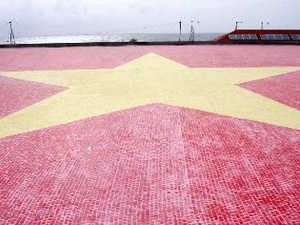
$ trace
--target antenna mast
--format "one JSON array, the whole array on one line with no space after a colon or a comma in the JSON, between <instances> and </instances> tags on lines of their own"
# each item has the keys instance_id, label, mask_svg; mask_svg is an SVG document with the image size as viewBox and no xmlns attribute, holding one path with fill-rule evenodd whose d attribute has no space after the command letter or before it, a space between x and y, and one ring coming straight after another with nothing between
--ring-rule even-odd
<instances>
[{"instance_id":1,"label":"antenna mast","mask_svg":"<svg viewBox=\"0 0 300 225\"><path fill-rule=\"evenodd\" d=\"M13 21L9 21L8 23L10 26L10 39L9 37L10 44L15 44L15 36L13 30Z\"/></svg>"},{"instance_id":2,"label":"antenna mast","mask_svg":"<svg viewBox=\"0 0 300 225\"><path fill-rule=\"evenodd\" d=\"M193 21L191 21L191 27L189 39L190 42L194 42L195 38L195 34L193 25Z\"/></svg>"}]
</instances>

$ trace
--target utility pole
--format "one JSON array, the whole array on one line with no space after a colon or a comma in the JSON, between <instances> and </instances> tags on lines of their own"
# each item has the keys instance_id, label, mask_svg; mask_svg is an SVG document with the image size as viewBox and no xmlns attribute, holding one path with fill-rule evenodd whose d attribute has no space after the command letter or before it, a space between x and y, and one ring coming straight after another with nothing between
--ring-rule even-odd
<instances>
[{"instance_id":1,"label":"utility pole","mask_svg":"<svg viewBox=\"0 0 300 225\"><path fill-rule=\"evenodd\" d=\"M191 21L191 27L189 39L190 42L194 42L195 38L195 33L193 25L193 21Z\"/></svg>"},{"instance_id":2,"label":"utility pole","mask_svg":"<svg viewBox=\"0 0 300 225\"><path fill-rule=\"evenodd\" d=\"M12 27L13 21L8 21L10 22L6 23L10 25L10 39L9 37L10 44L15 44L15 36L13 30L13 25Z\"/></svg>"},{"instance_id":3,"label":"utility pole","mask_svg":"<svg viewBox=\"0 0 300 225\"><path fill-rule=\"evenodd\" d=\"M238 29L238 24L243 23L242 21L236 21L235 31L236 30Z\"/></svg>"},{"instance_id":4,"label":"utility pole","mask_svg":"<svg viewBox=\"0 0 300 225\"><path fill-rule=\"evenodd\" d=\"M179 26L180 32L179 39L179 43L181 41L182 33L182 22L180 19Z\"/></svg>"}]
</instances>

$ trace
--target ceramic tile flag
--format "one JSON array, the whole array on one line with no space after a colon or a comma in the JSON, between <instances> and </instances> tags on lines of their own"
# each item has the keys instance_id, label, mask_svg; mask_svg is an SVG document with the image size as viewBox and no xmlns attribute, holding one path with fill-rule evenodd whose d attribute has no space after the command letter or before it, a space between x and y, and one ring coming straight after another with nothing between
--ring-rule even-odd
<instances>
[{"instance_id":1,"label":"ceramic tile flag","mask_svg":"<svg viewBox=\"0 0 300 225\"><path fill-rule=\"evenodd\" d=\"M298 46L242 46L192 45L188 46L147 46L36 48L0 49L0 224L244 224L297 224L300 220L300 50Z\"/></svg>"}]
</instances>

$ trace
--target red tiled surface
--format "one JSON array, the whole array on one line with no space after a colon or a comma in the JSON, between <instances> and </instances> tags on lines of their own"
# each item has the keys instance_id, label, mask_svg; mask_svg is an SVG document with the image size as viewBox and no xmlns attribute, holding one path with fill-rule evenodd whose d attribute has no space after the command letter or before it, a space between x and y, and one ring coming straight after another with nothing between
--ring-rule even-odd
<instances>
[{"instance_id":1,"label":"red tiled surface","mask_svg":"<svg viewBox=\"0 0 300 225\"><path fill-rule=\"evenodd\" d=\"M0 49L1 58L0 65L0 71L44 70L88 69L107 68L113 68L136 58L146 53L146 52L143 48L111 47L66 47L64 48L42 48Z\"/></svg>"},{"instance_id":2,"label":"red tiled surface","mask_svg":"<svg viewBox=\"0 0 300 225\"><path fill-rule=\"evenodd\" d=\"M125 111L118 112L41 130L0 139L0 224L258 224L300 224L300 131L182 108L158 104L154 104ZM62 48L38 48L0 49L0 71L79 69L113 68L148 52L154 52L191 67L256 67L279 66L300 66L300 46L149 46ZM2 117L63 90L59 87L20 81L0 76L0 99ZM299 72L274 77L240 84L245 88L298 109L299 89Z\"/></svg>"},{"instance_id":3,"label":"red tiled surface","mask_svg":"<svg viewBox=\"0 0 300 225\"><path fill-rule=\"evenodd\" d=\"M6 77L0 76L0 119L12 113L20 110L28 106L51 96L66 89L67 88L57 86L39 83L28 81L14 79Z\"/></svg>"},{"instance_id":4,"label":"red tiled surface","mask_svg":"<svg viewBox=\"0 0 300 225\"><path fill-rule=\"evenodd\" d=\"M300 132L279 127L166 105L154 104L125 111L92 118L38 131L1 139L0 146L0 224L170 224L297 224L300 220L300 169Z\"/></svg>"},{"instance_id":5,"label":"red tiled surface","mask_svg":"<svg viewBox=\"0 0 300 225\"><path fill-rule=\"evenodd\" d=\"M242 46L226 45L222 46L216 45L193 45L189 46L139 46L111 47L76 47L54 48L32 48L10 49L1 49L0 54L1 58L0 63L0 71L37 70L81 69L113 68L149 52L153 52L161 55L188 66L193 67L239 67L296 66L300 66L300 46Z\"/></svg>"},{"instance_id":6,"label":"red tiled surface","mask_svg":"<svg viewBox=\"0 0 300 225\"><path fill-rule=\"evenodd\" d=\"M169 46L156 47L154 51L159 54L190 67L257 67L290 66L300 66L300 46L270 46L252 45L248 46L232 45L226 45L222 46L216 45L201 45L195 46L192 45L188 46L179 46L170 48Z\"/></svg>"},{"instance_id":7,"label":"red tiled surface","mask_svg":"<svg viewBox=\"0 0 300 225\"><path fill-rule=\"evenodd\" d=\"M297 72L286 74L281 75L253 81L240 84L240 86L247 89L260 94L274 100L290 106L299 110L300 110L300 71Z\"/></svg>"},{"instance_id":8,"label":"red tiled surface","mask_svg":"<svg viewBox=\"0 0 300 225\"><path fill-rule=\"evenodd\" d=\"M226 117L182 109L181 113L182 129L187 168L189 177L189 186L193 203L196 207L194 211L199 222L206 224L218 223L235 224L297 224L300 220L300 185L299 181L300 139L300 132L263 124Z\"/></svg>"}]
</instances>

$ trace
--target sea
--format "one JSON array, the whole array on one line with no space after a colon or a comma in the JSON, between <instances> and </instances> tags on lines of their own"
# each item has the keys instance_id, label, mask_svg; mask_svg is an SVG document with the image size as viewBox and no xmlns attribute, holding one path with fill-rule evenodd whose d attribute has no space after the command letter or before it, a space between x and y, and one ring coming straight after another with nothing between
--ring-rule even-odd
<instances>
[{"instance_id":1,"label":"sea","mask_svg":"<svg viewBox=\"0 0 300 225\"><path fill-rule=\"evenodd\" d=\"M55 43L77 43L100 42L127 42L134 39L138 42L159 42L178 41L179 39L182 41L188 41L190 36L191 35L187 33L183 33L180 38L180 34L170 33L126 33L122 34L87 34L81 35L46 35L42 36L22 37L15 36L15 40L16 44L32 44ZM209 41L223 34L221 33L195 33L194 38L195 41ZM0 37L0 45L9 44L9 37Z\"/></svg>"}]
</instances>

